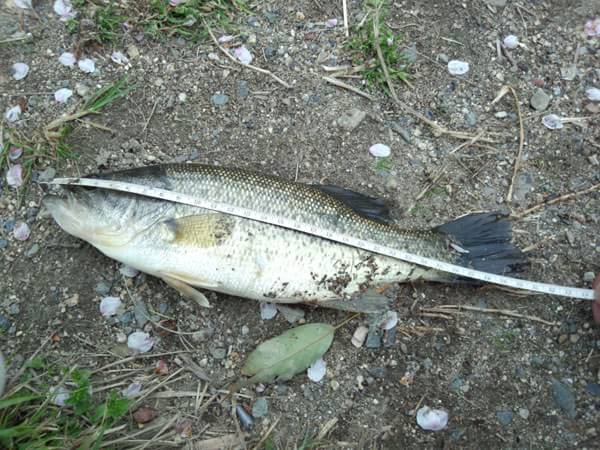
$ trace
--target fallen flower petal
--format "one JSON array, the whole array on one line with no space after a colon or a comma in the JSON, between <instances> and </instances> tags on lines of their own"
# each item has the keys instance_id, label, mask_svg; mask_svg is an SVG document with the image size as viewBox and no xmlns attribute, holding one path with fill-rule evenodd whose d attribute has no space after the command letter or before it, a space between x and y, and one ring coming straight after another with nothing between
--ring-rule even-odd
<instances>
[{"instance_id":1,"label":"fallen flower petal","mask_svg":"<svg viewBox=\"0 0 600 450\"><path fill-rule=\"evenodd\" d=\"M425 430L432 431L437 431L441 430L445 428L448 422L448 413L443 410L438 410L432 409L427 406L424 406L418 410L416 419L419 426Z\"/></svg>"},{"instance_id":2,"label":"fallen flower petal","mask_svg":"<svg viewBox=\"0 0 600 450\"><path fill-rule=\"evenodd\" d=\"M317 359L307 370L307 374L310 380L315 381L313 382L318 382L322 380L326 373L326 365L325 361L321 358Z\"/></svg>"},{"instance_id":3,"label":"fallen flower petal","mask_svg":"<svg viewBox=\"0 0 600 450\"><path fill-rule=\"evenodd\" d=\"M331 18L333 19L328 19L325 23L326 27L328 28L332 28L336 26L338 22L336 18Z\"/></svg>"},{"instance_id":4,"label":"fallen flower petal","mask_svg":"<svg viewBox=\"0 0 600 450\"><path fill-rule=\"evenodd\" d=\"M95 64L93 60L88 58L83 59L78 61L78 66L83 72L88 73L93 73L95 70Z\"/></svg>"},{"instance_id":5,"label":"fallen flower petal","mask_svg":"<svg viewBox=\"0 0 600 450\"><path fill-rule=\"evenodd\" d=\"M384 319L380 326L381 326L381 328L385 330L389 330L393 328L397 325L398 321L398 316L396 311L387 311Z\"/></svg>"},{"instance_id":6,"label":"fallen flower petal","mask_svg":"<svg viewBox=\"0 0 600 450\"><path fill-rule=\"evenodd\" d=\"M11 73L14 79L18 81L26 77L29 72L29 67L28 65L24 63L19 62L14 64L13 65L11 69Z\"/></svg>"},{"instance_id":7,"label":"fallen flower petal","mask_svg":"<svg viewBox=\"0 0 600 450\"><path fill-rule=\"evenodd\" d=\"M20 187L23 183L23 167L19 164L15 164L9 168L6 174L6 180L8 185L14 187Z\"/></svg>"},{"instance_id":8,"label":"fallen flower petal","mask_svg":"<svg viewBox=\"0 0 600 450\"><path fill-rule=\"evenodd\" d=\"M273 318L277 315L278 311L275 305L271 303L264 302L260 302L260 309L261 319L265 320L269 320Z\"/></svg>"},{"instance_id":9,"label":"fallen flower petal","mask_svg":"<svg viewBox=\"0 0 600 450\"><path fill-rule=\"evenodd\" d=\"M28 239L30 236L30 229L26 222L19 222L15 227L13 230L13 234L15 238L16 239L20 241L24 241Z\"/></svg>"},{"instance_id":10,"label":"fallen flower petal","mask_svg":"<svg viewBox=\"0 0 600 450\"><path fill-rule=\"evenodd\" d=\"M131 399L137 397L140 393L142 385L142 384L138 382L135 382L130 384L127 388L121 390L121 394L126 398Z\"/></svg>"},{"instance_id":11,"label":"fallen flower petal","mask_svg":"<svg viewBox=\"0 0 600 450\"><path fill-rule=\"evenodd\" d=\"M505 47L509 49L513 49L517 47L519 45L519 41L517 36L513 35L509 35L504 38L503 43Z\"/></svg>"},{"instance_id":12,"label":"fallen flower petal","mask_svg":"<svg viewBox=\"0 0 600 450\"><path fill-rule=\"evenodd\" d=\"M233 40L234 38L234 36L230 35L224 35L218 38L218 42L222 44Z\"/></svg>"},{"instance_id":13,"label":"fallen flower petal","mask_svg":"<svg viewBox=\"0 0 600 450\"><path fill-rule=\"evenodd\" d=\"M145 353L151 350L154 344L154 340L150 337L148 333L142 332L134 332L128 336L127 344L128 348L138 353Z\"/></svg>"},{"instance_id":14,"label":"fallen flower petal","mask_svg":"<svg viewBox=\"0 0 600 450\"><path fill-rule=\"evenodd\" d=\"M452 60L448 62L448 70L450 74L455 75L461 75L466 74L469 70L470 68L469 63L463 61L457 60Z\"/></svg>"},{"instance_id":15,"label":"fallen flower petal","mask_svg":"<svg viewBox=\"0 0 600 450\"><path fill-rule=\"evenodd\" d=\"M600 101L600 89L596 88L590 88L585 91L585 92L588 99L592 101L596 102Z\"/></svg>"},{"instance_id":16,"label":"fallen flower petal","mask_svg":"<svg viewBox=\"0 0 600 450\"><path fill-rule=\"evenodd\" d=\"M61 88L54 93L55 100L60 103L64 103L73 95L73 91L67 88Z\"/></svg>"},{"instance_id":17,"label":"fallen flower petal","mask_svg":"<svg viewBox=\"0 0 600 450\"><path fill-rule=\"evenodd\" d=\"M253 58L252 54L250 52L245 46L242 46L235 49L234 52L235 57L243 64L249 64L252 62Z\"/></svg>"},{"instance_id":18,"label":"fallen flower petal","mask_svg":"<svg viewBox=\"0 0 600 450\"><path fill-rule=\"evenodd\" d=\"M587 36L590 37L600 36L600 19L595 19L593 20L589 20L585 23L584 27L584 31Z\"/></svg>"},{"instance_id":19,"label":"fallen flower petal","mask_svg":"<svg viewBox=\"0 0 600 450\"><path fill-rule=\"evenodd\" d=\"M70 396L70 391L62 386L54 386L49 389L49 393L51 394L51 401L54 405L64 407L66 403Z\"/></svg>"},{"instance_id":20,"label":"fallen flower petal","mask_svg":"<svg viewBox=\"0 0 600 450\"><path fill-rule=\"evenodd\" d=\"M133 278L137 276L140 272L136 269L126 265L122 265L119 269L119 272L124 276L129 278Z\"/></svg>"},{"instance_id":21,"label":"fallen flower petal","mask_svg":"<svg viewBox=\"0 0 600 450\"><path fill-rule=\"evenodd\" d=\"M105 297L101 300L100 307L100 311L103 316L106 317L112 316L117 314L119 309L123 305L119 297Z\"/></svg>"},{"instance_id":22,"label":"fallen flower petal","mask_svg":"<svg viewBox=\"0 0 600 450\"><path fill-rule=\"evenodd\" d=\"M21 107L18 105L8 109L5 114L5 119L9 122L14 122L18 120L19 119L22 112Z\"/></svg>"},{"instance_id":23,"label":"fallen flower petal","mask_svg":"<svg viewBox=\"0 0 600 450\"><path fill-rule=\"evenodd\" d=\"M391 152L390 147L384 144L378 143L379 144L375 144L369 148L369 151L373 156L378 157L387 157L389 156Z\"/></svg>"},{"instance_id":24,"label":"fallen flower petal","mask_svg":"<svg viewBox=\"0 0 600 450\"><path fill-rule=\"evenodd\" d=\"M560 117L555 114L550 114L543 117L542 120L543 125L550 129L560 129L564 127L563 123Z\"/></svg>"},{"instance_id":25,"label":"fallen flower petal","mask_svg":"<svg viewBox=\"0 0 600 450\"><path fill-rule=\"evenodd\" d=\"M24 9L32 9L32 0L14 0L14 4L19 8Z\"/></svg>"},{"instance_id":26,"label":"fallen flower petal","mask_svg":"<svg viewBox=\"0 0 600 450\"><path fill-rule=\"evenodd\" d=\"M113 52L111 56L111 60L117 64L122 65L126 65L129 61L129 60L122 52L116 51L114 52Z\"/></svg>"},{"instance_id":27,"label":"fallen flower petal","mask_svg":"<svg viewBox=\"0 0 600 450\"><path fill-rule=\"evenodd\" d=\"M8 153L9 158L11 161L15 161L21 157L23 153L23 149L19 147L16 147L12 146L9 150L9 155ZM1 146L0 149L1 151Z\"/></svg>"},{"instance_id":28,"label":"fallen flower petal","mask_svg":"<svg viewBox=\"0 0 600 450\"><path fill-rule=\"evenodd\" d=\"M161 359L156 362L154 370L154 373L158 375L165 375L169 373L169 370L167 365L165 361Z\"/></svg>"},{"instance_id":29,"label":"fallen flower petal","mask_svg":"<svg viewBox=\"0 0 600 450\"><path fill-rule=\"evenodd\" d=\"M59 58L59 62L63 65L69 67L74 67L77 61L73 53L65 52L61 54Z\"/></svg>"},{"instance_id":30,"label":"fallen flower petal","mask_svg":"<svg viewBox=\"0 0 600 450\"><path fill-rule=\"evenodd\" d=\"M169 2L170 6L171 6L175 7L186 2L188 0L170 0Z\"/></svg>"},{"instance_id":31,"label":"fallen flower petal","mask_svg":"<svg viewBox=\"0 0 600 450\"><path fill-rule=\"evenodd\" d=\"M77 12L73 9L72 4L70 0L55 0L53 7L54 11L60 16L60 21L65 21L76 16Z\"/></svg>"}]
</instances>

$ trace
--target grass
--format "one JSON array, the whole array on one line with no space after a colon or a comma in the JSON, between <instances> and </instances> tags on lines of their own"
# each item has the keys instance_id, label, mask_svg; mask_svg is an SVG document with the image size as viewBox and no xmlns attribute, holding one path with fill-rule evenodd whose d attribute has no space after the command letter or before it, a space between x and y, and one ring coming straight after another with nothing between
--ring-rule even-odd
<instances>
[{"instance_id":1,"label":"grass","mask_svg":"<svg viewBox=\"0 0 600 450\"><path fill-rule=\"evenodd\" d=\"M389 90L384 72L378 57L377 52L374 28L378 28L379 40L379 45L392 82L397 81L408 82L409 78L406 59L402 52L398 52L398 46L401 41L400 36L394 33L384 22L388 4L386 0L369 0L367 4L367 18L352 39L346 44L347 48L353 51L353 60L355 64L364 67L360 72L370 89L382 89L389 95Z\"/></svg>"},{"instance_id":2,"label":"grass","mask_svg":"<svg viewBox=\"0 0 600 450\"><path fill-rule=\"evenodd\" d=\"M512 349L520 337L520 333L516 330L508 330L492 337L491 340L492 345L501 351L508 351Z\"/></svg>"},{"instance_id":3,"label":"grass","mask_svg":"<svg viewBox=\"0 0 600 450\"><path fill-rule=\"evenodd\" d=\"M388 172L390 171L392 167L392 163L389 157L377 157L374 163L374 167L377 172Z\"/></svg>"},{"instance_id":4,"label":"grass","mask_svg":"<svg viewBox=\"0 0 600 450\"><path fill-rule=\"evenodd\" d=\"M23 185L25 187L33 169L34 170L40 162L68 158L73 158L77 156L66 142L68 137L74 128L73 124L88 116L101 113L103 109L130 93L135 87L127 84L127 77L123 78L99 90L77 110L73 113L61 116L47 124L39 134L27 138L16 129L3 130L0 137L2 144L0 151L0 171L13 164L21 164L23 168ZM23 154L17 161L11 162L9 158L9 152L12 147L23 148ZM93 126L93 122L88 122Z\"/></svg>"},{"instance_id":5,"label":"grass","mask_svg":"<svg viewBox=\"0 0 600 450\"><path fill-rule=\"evenodd\" d=\"M49 364L39 356L30 362L22 378L12 392L0 400L0 447L10 449L49 449L80 448L99 448L106 431L126 416L133 403L114 390L102 397L92 394L92 383L89 372L75 367L68 369ZM71 392L63 407L54 403L57 398L56 391L52 391L52 387L63 387Z\"/></svg>"}]
</instances>

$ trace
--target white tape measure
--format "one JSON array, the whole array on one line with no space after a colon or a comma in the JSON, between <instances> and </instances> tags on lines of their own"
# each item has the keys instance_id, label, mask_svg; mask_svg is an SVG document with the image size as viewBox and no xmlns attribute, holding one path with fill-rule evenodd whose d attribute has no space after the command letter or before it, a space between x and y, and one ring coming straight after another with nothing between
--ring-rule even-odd
<instances>
[{"instance_id":1,"label":"white tape measure","mask_svg":"<svg viewBox=\"0 0 600 450\"><path fill-rule=\"evenodd\" d=\"M298 231L376 253L406 261L418 265L468 278L518 289L554 295L589 300L594 300L594 290L556 285L519 279L480 271L413 254L357 238L347 234L328 230L321 230L311 225L306 224L284 217L277 217L238 206L213 201L209 199L199 199L189 195L163 189L119 181L85 178L57 178L47 184L86 186L120 191L216 211L278 226Z\"/></svg>"}]
</instances>

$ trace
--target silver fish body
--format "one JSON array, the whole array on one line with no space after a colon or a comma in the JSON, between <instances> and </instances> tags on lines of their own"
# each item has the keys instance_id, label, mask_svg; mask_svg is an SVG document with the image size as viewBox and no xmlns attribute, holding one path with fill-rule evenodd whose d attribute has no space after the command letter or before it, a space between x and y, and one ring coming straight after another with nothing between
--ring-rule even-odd
<instances>
[{"instance_id":1,"label":"silver fish body","mask_svg":"<svg viewBox=\"0 0 600 450\"><path fill-rule=\"evenodd\" d=\"M361 305L360 294L367 289L391 283L415 280L450 281L453 276L293 230L182 204L108 190L70 187L64 196L46 195L44 203L58 224L67 232L87 241L107 256L147 273L161 278L184 293L190 285L236 296L278 303L310 303L338 308L365 311L374 305ZM135 169L95 176L177 191L194 196L251 208L275 216L289 217L325 229L340 231L375 242L421 255L497 273L506 273L523 259L521 253L510 244L510 231L507 221L492 213L468 216L436 229L420 231L402 230L381 215L381 204L374 200L343 189L302 184L242 170L200 165L184 165L172 164Z\"/></svg>"}]
</instances>

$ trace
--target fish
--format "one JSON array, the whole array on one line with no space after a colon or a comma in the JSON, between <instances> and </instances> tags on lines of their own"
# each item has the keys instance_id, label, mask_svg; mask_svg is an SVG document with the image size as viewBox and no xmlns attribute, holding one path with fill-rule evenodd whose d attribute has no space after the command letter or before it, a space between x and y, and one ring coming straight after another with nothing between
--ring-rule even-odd
<instances>
[{"instance_id":1,"label":"fish","mask_svg":"<svg viewBox=\"0 0 600 450\"><path fill-rule=\"evenodd\" d=\"M46 194L42 202L58 225L66 232L87 242L108 257L163 280L182 294L204 306L211 306L200 289L264 302L288 304L300 303L351 311L373 313L385 311L391 301L384 295L370 295L390 285L421 280L435 282L458 283L468 281L453 275L287 228L198 207L114 190L68 185L59 193ZM511 241L510 220L499 212L473 213L430 229L403 229L392 220L387 202L339 186L301 183L242 169L198 164L161 164L92 175L88 178L120 181L169 190L222 203L245 207L271 216L291 218L324 230L333 230L393 248L490 273L506 275L520 270L525 262L524 255Z\"/></svg>"}]
</instances>

